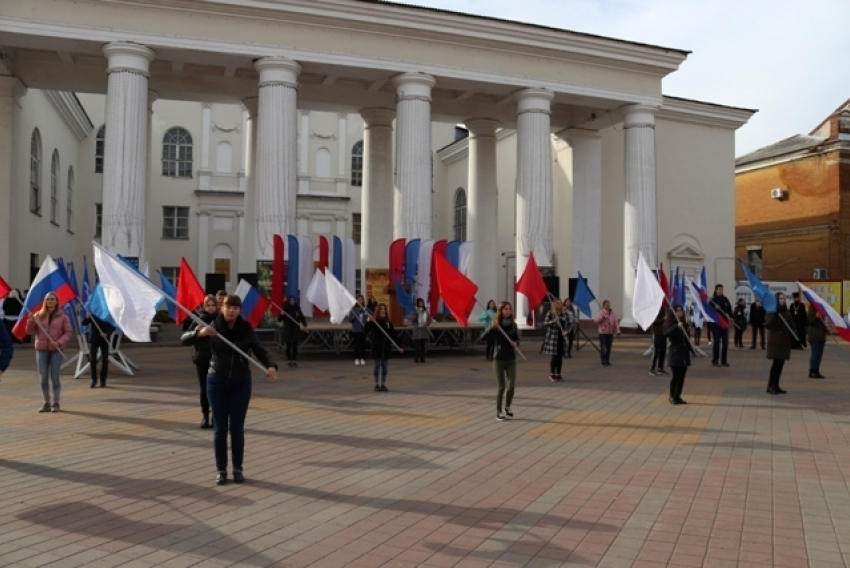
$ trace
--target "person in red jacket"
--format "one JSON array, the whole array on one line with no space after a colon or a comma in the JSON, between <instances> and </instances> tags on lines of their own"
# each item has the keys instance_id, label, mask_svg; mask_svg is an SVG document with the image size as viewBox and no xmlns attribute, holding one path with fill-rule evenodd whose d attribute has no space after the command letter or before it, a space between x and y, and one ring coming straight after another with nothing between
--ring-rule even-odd
<instances>
[{"instance_id":1,"label":"person in red jacket","mask_svg":"<svg viewBox=\"0 0 850 568\"><path fill-rule=\"evenodd\" d=\"M64 349L73 336L73 329L67 315L60 307L57 295L50 291L45 297L42 307L39 311L31 315L26 327L27 333L34 337L34 343L44 402L39 412L59 412L61 387L60 380L60 369L63 357L61 350ZM50 383L52 383L53 397L53 404L50 403Z\"/></svg>"}]
</instances>

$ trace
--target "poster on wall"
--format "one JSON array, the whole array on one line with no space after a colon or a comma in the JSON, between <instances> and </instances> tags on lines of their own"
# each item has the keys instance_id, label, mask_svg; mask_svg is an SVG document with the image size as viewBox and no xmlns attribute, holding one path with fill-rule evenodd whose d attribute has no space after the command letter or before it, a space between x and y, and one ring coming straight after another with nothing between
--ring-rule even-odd
<instances>
[{"instance_id":1,"label":"poster on wall","mask_svg":"<svg viewBox=\"0 0 850 568\"><path fill-rule=\"evenodd\" d=\"M842 314L846 315L846 314L850 313L850 280L844 280L843 283L843 309Z\"/></svg>"},{"instance_id":2,"label":"poster on wall","mask_svg":"<svg viewBox=\"0 0 850 568\"><path fill-rule=\"evenodd\" d=\"M374 269L366 268L366 275L365 296L367 300L373 296L378 303L383 303L390 307L389 284L389 269Z\"/></svg>"},{"instance_id":3,"label":"poster on wall","mask_svg":"<svg viewBox=\"0 0 850 568\"><path fill-rule=\"evenodd\" d=\"M256 270L258 283L257 288L263 295L269 297L271 290L271 282L273 261L269 260L258 260ZM257 328L265 329L272 328L276 325L274 319L268 311Z\"/></svg>"},{"instance_id":4,"label":"poster on wall","mask_svg":"<svg viewBox=\"0 0 850 568\"><path fill-rule=\"evenodd\" d=\"M801 281L803 284L811 289L836 310L840 313L842 309L842 301L843 283L840 281Z\"/></svg>"},{"instance_id":5,"label":"poster on wall","mask_svg":"<svg viewBox=\"0 0 850 568\"><path fill-rule=\"evenodd\" d=\"M763 281L763 283L774 293L780 292L786 295L790 302L793 293L798 291L798 287L796 282ZM746 280L737 280L736 283L733 303L737 302L738 299L743 298L748 306L754 301L754 295L751 288ZM711 290L708 294L711 295Z\"/></svg>"}]
</instances>

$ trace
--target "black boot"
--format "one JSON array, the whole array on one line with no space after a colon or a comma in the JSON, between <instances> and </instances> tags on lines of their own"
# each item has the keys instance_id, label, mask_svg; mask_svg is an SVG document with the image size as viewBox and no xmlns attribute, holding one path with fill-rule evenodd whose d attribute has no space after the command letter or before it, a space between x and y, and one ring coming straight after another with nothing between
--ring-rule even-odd
<instances>
[{"instance_id":1,"label":"black boot","mask_svg":"<svg viewBox=\"0 0 850 568\"><path fill-rule=\"evenodd\" d=\"M209 419L209 414L204 412L202 421L200 425L201 430L202 429L208 429L212 428L212 426Z\"/></svg>"}]
</instances>

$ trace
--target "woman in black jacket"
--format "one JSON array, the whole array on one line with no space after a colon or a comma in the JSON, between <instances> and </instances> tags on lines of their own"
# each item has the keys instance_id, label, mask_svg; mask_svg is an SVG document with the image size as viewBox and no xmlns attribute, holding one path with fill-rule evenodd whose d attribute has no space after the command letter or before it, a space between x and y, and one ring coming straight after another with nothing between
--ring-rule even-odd
<instances>
[{"instance_id":1,"label":"woman in black jacket","mask_svg":"<svg viewBox=\"0 0 850 568\"><path fill-rule=\"evenodd\" d=\"M229 429L232 449L233 480L237 483L244 483L243 467L244 447L244 425L252 390L250 362L220 338L226 339L245 353L253 353L266 368L265 377L275 378L277 367L267 351L260 343L250 324L241 317L241 297L228 294L222 305L221 312L209 326L200 327L191 333L195 339L209 338L211 359L207 381L207 392L214 419L214 443L217 472L216 484L223 485L227 483L227 434Z\"/></svg>"},{"instance_id":2,"label":"woman in black jacket","mask_svg":"<svg viewBox=\"0 0 850 568\"><path fill-rule=\"evenodd\" d=\"M670 391L669 402L674 405L687 404L681 397L685 378L690 362L690 354L697 355L688 338L689 325L685 321L684 308L680 305L674 305L672 312L668 313L665 324L665 334L670 343L668 360L672 373L670 384Z\"/></svg>"},{"instance_id":3,"label":"woman in black jacket","mask_svg":"<svg viewBox=\"0 0 850 568\"><path fill-rule=\"evenodd\" d=\"M183 324L183 334L180 342L185 345L193 345L192 361L195 366L200 388L200 403L203 417L200 428L205 429L213 428L210 419L210 406L207 394L207 376L210 367L211 353L209 339L197 339L194 335L194 331L200 326L191 318L187 318ZM210 325L218 315L218 300L211 294L205 297L201 310L197 315L206 325Z\"/></svg>"},{"instance_id":4,"label":"woman in black jacket","mask_svg":"<svg viewBox=\"0 0 850 568\"><path fill-rule=\"evenodd\" d=\"M766 357L772 361L766 392L773 395L786 394L787 391L780 388L779 383L785 361L791 359L792 333L794 322L786 304L787 300L783 293L777 291L776 295L777 303L777 312L766 315L765 326L767 330L768 342Z\"/></svg>"},{"instance_id":5,"label":"woman in black jacket","mask_svg":"<svg viewBox=\"0 0 850 568\"><path fill-rule=\"evenodd\" d=\"M301 309L294 296L290 296L285 302L282 313L278 316L278 325L282 326L283 330L282 339L286 347L287 365L290 367L297 367L297 355L301 332L306 329L307 323L306 319Z\"/></svg>"},{"instance_id":6,"label":"woman in black jacket","mask_svg":"<svg viewBox=\"0 0 850 568\"><path fill-rule=\"evenodd\" d=\"M386 385L386 379L388 372L388 361L393 343L398 343L394 326L389 320L387 306L381 302L376 308L372 315L368 316L366 331L371 337L373 365L373 374L375 383L374 390L378 392L388 392ZM399 348L399 352L404 353L403 349Z\"/></svg>"},{"instance_id":7,"label":"woman in black jacket","mask_svg":"<svg viewBox=\"0 0 850 568\"><path fill-rule=\"evenodd\" d=\"M492 331L494 335L495 349L493 366L497 384L496 402L497 410L496 421L505 421L515 416L510 408L514 394L516 375L516 351L519 341L517 326L513 319L512 305L508 302L501 302L498 308L496 317L492 324ZM502 405L504 395L504 414Z\"/></svg>"}]
</instances>

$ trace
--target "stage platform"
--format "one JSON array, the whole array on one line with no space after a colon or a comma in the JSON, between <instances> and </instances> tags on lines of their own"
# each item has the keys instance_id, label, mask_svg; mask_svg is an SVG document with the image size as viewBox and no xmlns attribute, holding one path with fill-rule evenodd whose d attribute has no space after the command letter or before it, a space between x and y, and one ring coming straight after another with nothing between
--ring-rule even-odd
<instances>
[{"instance_id":1,"label":"stage platform","mask_svg":"<svg viewBox=\"0 0 850 568\"><path fill-rule=\"evenodd\" d=\"M306 332L302 334L299 349L318 350L329 350L338 354L353 349L351 329L351 324L334 325L326 321L311 322L308 325ZM430 325L431 337L427 349L444 348L472 350L485 330L483 324L479 322L470 323L465 329L455 322L435 322ZM413 347L412 326L401 326L396 328L400 346L405 349ZM283 347L280 332L275 334L275 342L278 347Z\"/></svg>"}]
</instances>

